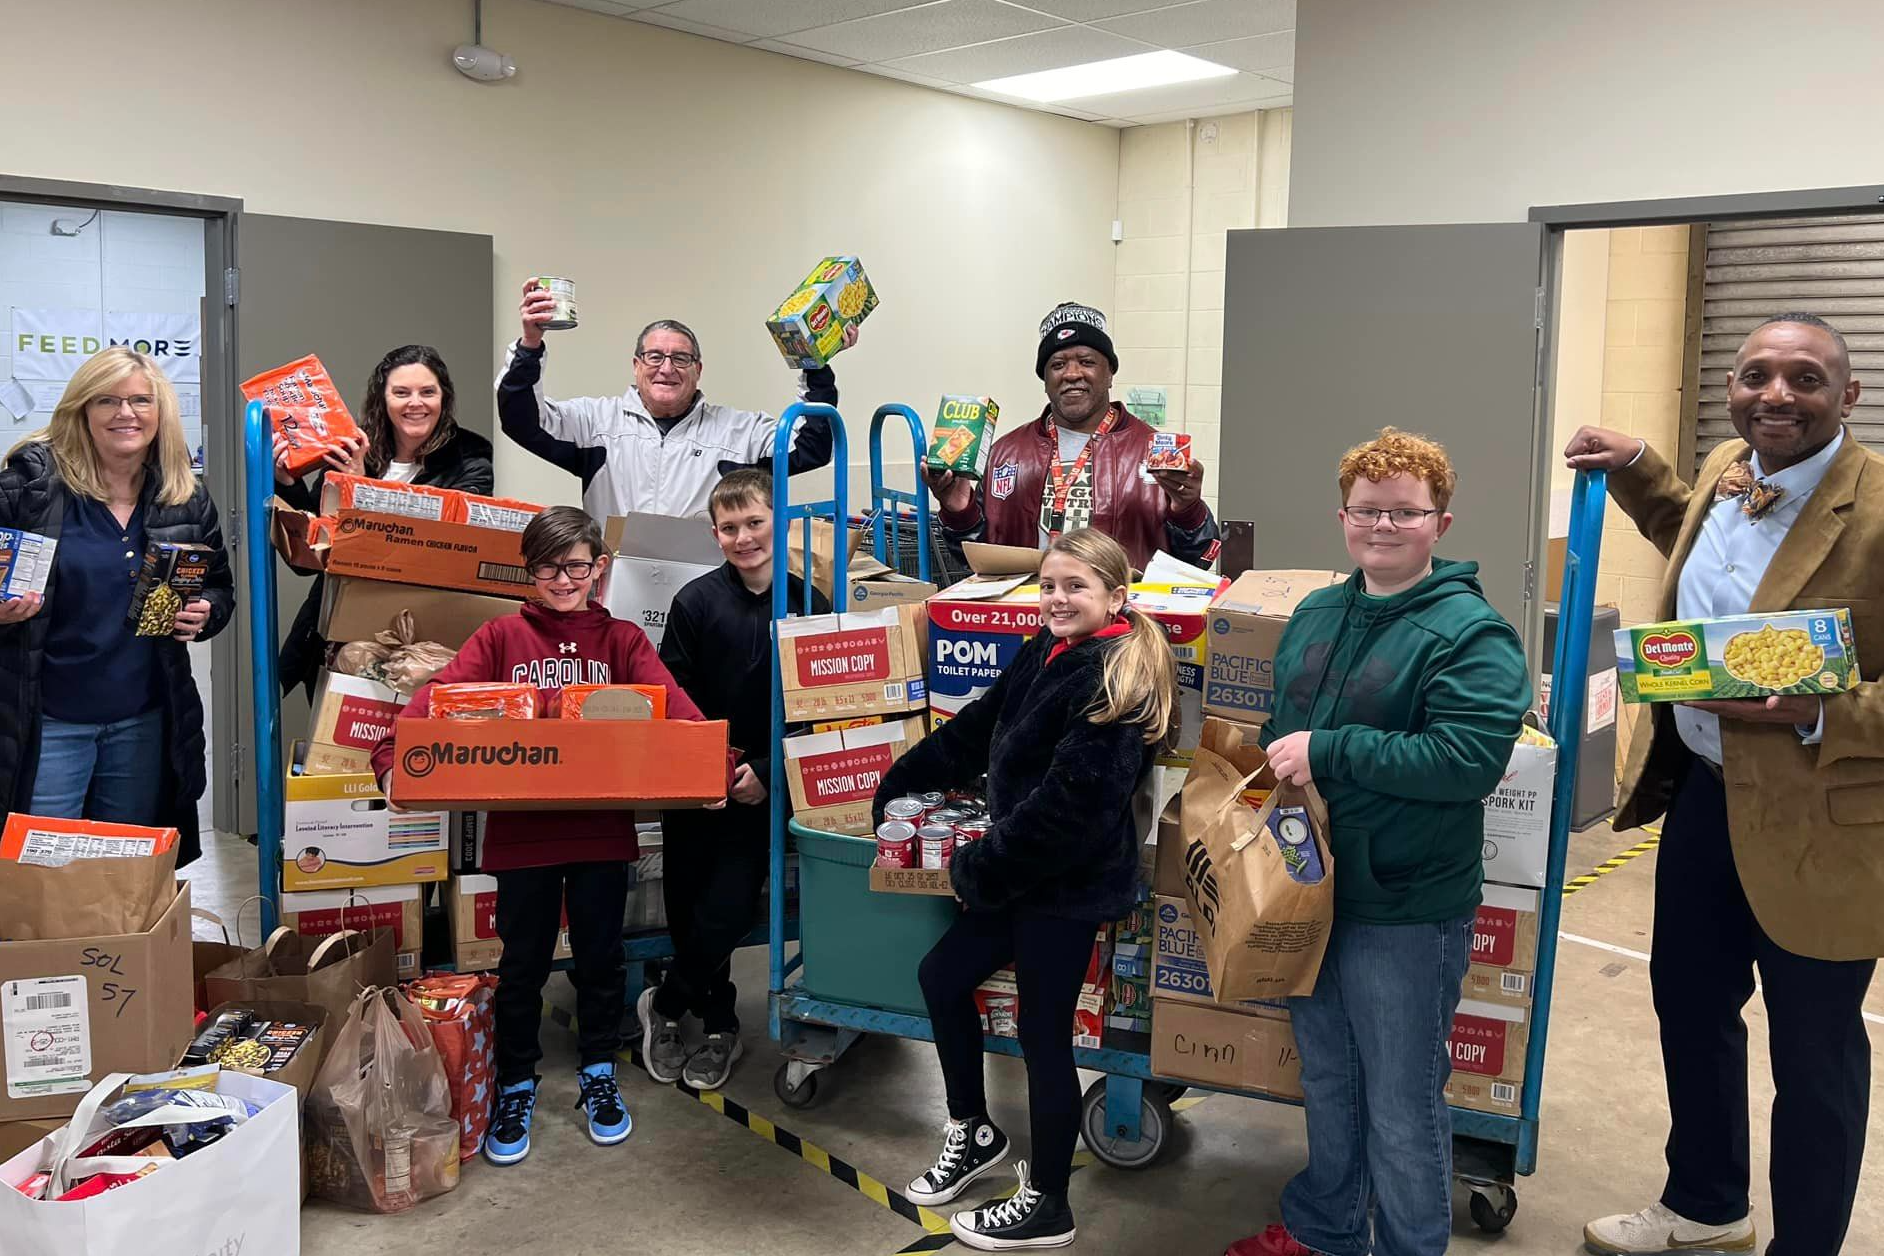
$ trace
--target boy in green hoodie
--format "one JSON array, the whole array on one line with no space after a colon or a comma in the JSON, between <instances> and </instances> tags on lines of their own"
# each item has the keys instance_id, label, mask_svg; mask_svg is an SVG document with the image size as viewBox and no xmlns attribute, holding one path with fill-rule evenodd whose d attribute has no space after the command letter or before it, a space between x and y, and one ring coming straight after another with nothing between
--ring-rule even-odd
<instances>
[{"instance_id":1,"label":"boy in green hoodie","mask_svg":"<svg viewBox=\"0 0 1884 1256\"><path fill-rule=\"evenodd\" d=\"M1230 1246L1229 1256L1442 1256L1450 1239L1451 1130L1444 1091L1451 1067L1448 1039L1470 953L1472 926L1482 887L1483 800L1500 782L1532 695L1520 638L1484 598L1475 563L1433 559L1433 550L1448 528L1456 475L1441 445L1389 428L1346 454L1339 465L1342 529L1357 570L1346 582L1305 598L1283 632L1276 658L1276 706L1262 739L1279 778L1316 786L1328 805L1335 892L1334 923L1315 991L1289 1001L1302 1067L1310 1160L1281 1196L1284 1223Z\"/></svg>"}]
</instances>

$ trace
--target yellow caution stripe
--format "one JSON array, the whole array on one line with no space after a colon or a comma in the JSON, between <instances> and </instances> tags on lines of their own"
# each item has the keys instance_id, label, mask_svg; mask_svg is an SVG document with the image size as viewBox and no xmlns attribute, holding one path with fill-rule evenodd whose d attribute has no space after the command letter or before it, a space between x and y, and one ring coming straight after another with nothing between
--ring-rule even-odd
<instances>
[{"instance_id":1,"label":"yellow caution stripe","mask_svg":"<svg viewBox=\"0 0 1884 1256\"><path fill-rule=\"evenodd\" d=\"M1642 855L1658 847L1661 837L1659 828L1645 827L1644 831L1649 834L1643 841L1627 849L1598 865L1591 872L1566 881L1562 894L1567 897L1592 884L1602 877L1625 866Z\"/></svg>"}]
</instances>

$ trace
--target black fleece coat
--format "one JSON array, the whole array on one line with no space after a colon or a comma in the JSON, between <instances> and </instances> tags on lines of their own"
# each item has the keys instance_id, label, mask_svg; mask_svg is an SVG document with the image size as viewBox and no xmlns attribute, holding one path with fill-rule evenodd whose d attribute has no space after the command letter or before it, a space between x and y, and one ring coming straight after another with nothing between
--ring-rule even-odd
<instances>
[{"instance_id":1,"label":"black fleece coat","mask_svg":"<svg viewBox=\"0 0 1884 1256\"><path fill-rule=\"evenodd\" d=\"M1054 639L1045 628L1028 642L987 692L916 745L889 770L874 799L878 824L885 802L909 793L968 786L986 769L992 831L955 851L950 878L958 897L970 911L1008 909L1103 923L1124 916L1135 904L1140 833L1134 803L1153 763L1155 746L1144 742L1140 724L1094 724L1086 715L1102 692L1104 659L1117 639L1090 639L1047 661Z\"/></svg>"},{"instance_id":2,"label":"black fleece coat","mask_svg":"<svg viewBox=\"0 0 1884 1256\"><path fill-rule=\"evenodd\" d=\"M0 627L0 801L13 811L29 809L37 773L42 710L40 682L46 634L59 607L56 568L42 612L23 623ZM205 720L186 645L169 637L150 639L148 647L156 651L163 680L164 744L167 754L159 813L150 822L180 830L178 865L189 863L201 853L196 807L207 786ZM200 481L189 501L171 507L155 502L156 477L147 474L140 506L148 542L197 543L214 551L203 596L210 606L208 621L198 639L208 641L229 623L234 609L234 584L216 508ZM57 539L72 495L59 477L48 446L32 442L12 455L0 476L0 526L15 527Z\"/></svg>"}]
</instances>

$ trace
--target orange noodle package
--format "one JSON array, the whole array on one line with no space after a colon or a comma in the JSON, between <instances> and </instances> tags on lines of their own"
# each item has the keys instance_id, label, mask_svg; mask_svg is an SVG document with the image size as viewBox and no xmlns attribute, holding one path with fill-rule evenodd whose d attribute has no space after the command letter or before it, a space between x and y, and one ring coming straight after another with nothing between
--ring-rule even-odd
<instances>
[{"instance_id":1,"label":"orange noodle package","mask_svg":"<svg viewBox=\"0 0 1884 1256\"><path fill-rule=\"evenodd\" d=\"M468 720L477 719L534 719L537 714L537 690L529 684L499 682L438 683L429 692L429 718Z\"/></svg>"},{"instance_id":2,"label":"orange noodle package","mask_svg":"<svg viewBox=\"0 0 1884 1256\"><path fill-rule=\"evenodd\" d=\"M379 480L330 471L323 480L321 515L333 518L341 510L355 510L445 522L465 523L464 494L425 485Z\"/></svg>"},{"instance_id":3,"label":"orange noodle package","mask_svg":"<svg viewBox=\"0 0 1884 1256\"><path fill-rule=\"evenodd\" d=\"M290 473L298 476L319 465L326 453L339 449L344 438L363 439L363 435L341 398L329 374L317 357L311 355L245 380L240 387L246 400L262 402L270 411L275 431L290 451L282 465Z\"/></svg>"},{"instance_id":4,"label":"orange noodle package","mask_svg":"<svg viewBox=\"0 0 1884 1256\"><path fill-rule=\"evenodd\" d=\"M562 687L557 698L557 716L564 720L631 719L667 719L667 690L663 685L575 684Z\"/></svg>"}]
</instances>

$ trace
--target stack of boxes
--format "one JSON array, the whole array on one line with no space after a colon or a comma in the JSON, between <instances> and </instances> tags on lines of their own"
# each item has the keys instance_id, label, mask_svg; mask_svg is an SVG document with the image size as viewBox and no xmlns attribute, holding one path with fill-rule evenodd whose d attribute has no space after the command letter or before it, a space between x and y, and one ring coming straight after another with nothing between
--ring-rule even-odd
<instances>
[{"instance_id":1,"label":"stack of boxes","mask_svg":"<svg viewBox=\"0 0 1884 1256\"><path fill-rule=\"evenodd\" d=\"M1072 1037L1074 1047L1096 1049L1103 1047L1110 999L1110 975L1116 962L1115 955L1114 926L1106 925L1098 930L1075 1009ZM1018 1038L1019 987L1015 967L1008 964L977 987L975 996L984 1034L997 1037Z\"/></svg>"}]
</instances>

